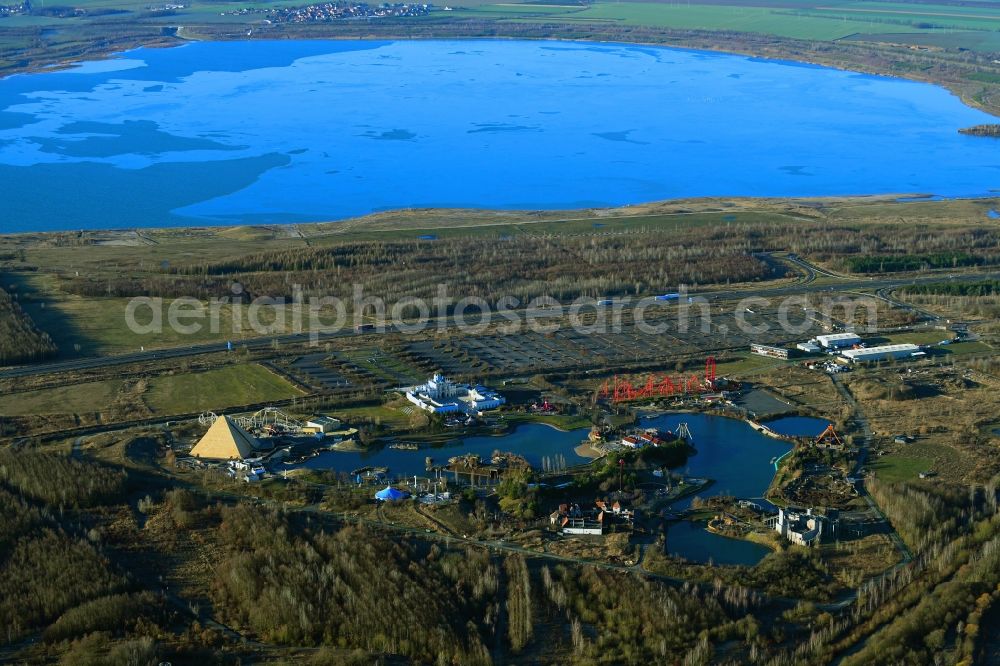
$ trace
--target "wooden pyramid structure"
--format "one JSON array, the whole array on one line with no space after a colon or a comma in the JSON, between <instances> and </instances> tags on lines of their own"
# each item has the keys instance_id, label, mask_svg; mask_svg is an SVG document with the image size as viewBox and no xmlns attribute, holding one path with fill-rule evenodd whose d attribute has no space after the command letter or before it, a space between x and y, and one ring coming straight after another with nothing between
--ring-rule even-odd
<instances>
[{"instance_id":1,"label":"wooden pyramid structure","mask_svg":"<svg viewBox=\"0 0 1000 666\"><path fill-rule=\"evenodd\" d=\"M252 436L236 424L227 415L218 418L194 447L191 452L192 457L204 459L229 460L235 460L253 457L257 442Z\"/></svg>"}]
</instances>

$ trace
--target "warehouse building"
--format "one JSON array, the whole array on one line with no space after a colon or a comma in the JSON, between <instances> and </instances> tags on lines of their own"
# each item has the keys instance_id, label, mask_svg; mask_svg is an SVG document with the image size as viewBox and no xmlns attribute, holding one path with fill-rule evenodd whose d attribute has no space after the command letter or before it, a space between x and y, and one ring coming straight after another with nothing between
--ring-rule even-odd
<instances>
[{"instance_id":1,"label":"warehouse building","mask_svg":"<svg viewBox=\"0 0 1000 666\"><path fill-rule=\"evenodd\" d=\"M862 362L872 362L879 361L891 358L895 359L908 358L917 355L923 355L918 346L914 344L904 343L906 344L896 344L857 349L850 349L842 352L842 356L855 363Z\"/></svg>"},{"instance_id":2,"label":"warehouse building","mask_svg":"<svg viewBox=\"0 0 1000 666\"><path fill-rule=\"evenodd\" d=\"M839 333L835 334L821 335L816 337L816 341L823 347L829 349L838 349L851 347L860 343L862 338L853 333Z\"/></svg>"}]
</instances>

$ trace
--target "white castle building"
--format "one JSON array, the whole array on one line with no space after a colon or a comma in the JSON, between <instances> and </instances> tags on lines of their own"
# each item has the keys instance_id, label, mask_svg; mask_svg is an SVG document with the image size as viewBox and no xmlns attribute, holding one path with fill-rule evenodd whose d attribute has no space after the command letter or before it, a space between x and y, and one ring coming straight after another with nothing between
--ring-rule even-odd
<instances>
[{"instance_id":1,"label":"white castle building","mask_svg":"<svg viewBox=\"0 0 1000 666\"><path fill-rule=\"evenodd\" d=\"M826 516L814 513L811 508L804 510L790 507L778 509L778 515L766 520L765 523L793 543L804 546L814 546L822 541L832 539L835 535L837 530L839 513L831 509Z\"/></svg>"},{"instance_id":2,"label":"white castle building","mask_svg":"<svg viewBox=\"0 0 1000 666\"><path fill-rule=\"evenodd\" d=\"M452 382L439 373L430 378L425 384L412 387L406 390L406 398L412 403L424 410L433 413L447 413L458 412L474 414L487 410L497 408L505 403L505 398L493 390L481 385L472 386Z\"/></svg>"}]
</instances>

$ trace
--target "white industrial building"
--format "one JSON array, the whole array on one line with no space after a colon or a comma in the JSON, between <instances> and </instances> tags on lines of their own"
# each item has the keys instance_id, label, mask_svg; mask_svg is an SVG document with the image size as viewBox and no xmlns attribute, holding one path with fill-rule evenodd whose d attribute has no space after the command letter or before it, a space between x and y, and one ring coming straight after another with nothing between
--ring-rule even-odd
<instances>
[{"instance_id":1,"label":"white industrial building","mask_svg":"<svg viewBox=\"0 0 1000 666\"><path fill-rule=\"evenodd\" d=\"M921 354L919 346L908 343L902 344L894 344L865 348L844 350L841 355L852 362L871 362L884 360L890 358L896 359L907 358L916 355Z\"/></svg>"},{"instance_id":2,"label":"white industrial building","mask_svg":"<svg viewBox=\"0 0 1000 666\"><path fill-rule=\"evenodd\" d=\"M861 338L853 333L837 333L817 336L815 340L823 347L829 349L837 349L851 347L861 342Z\"/></svg>"},{"instance_id":3,"label":"white industrial building","mask_svg":"<svg viewBox=\"0 0 1000 666\"><path fill-rule=\"evenodd\" d=\"M813 342L804 342L796 344L796 348L805 353L817 353L821 350L819 346Z\"/></svg>"},{"instance_id":4,"label":"white industrial building","mask_svg":"<svg viewBox=\"0 0 1000 666\"><path fill-rule=\"evenodd\" d=\"M772 346L761 344L751 344L751 353L758 355L787 360L789 357L789 349L782 347Z\"/></svg>"},{"instance_id":5,"label":"white industrial building","mask_svg":"<svg viewBox=\"0 0 1000 666\"><path fill-rule=\"evenodd\" d=\"M436 413L478 413L482 411L497 408L505 403L505 398L493 390L481 385L472 386L452 382L440 374L435 374L427 383L406 389L406 399L425 411Z\"/></svg>"}]
</instances>

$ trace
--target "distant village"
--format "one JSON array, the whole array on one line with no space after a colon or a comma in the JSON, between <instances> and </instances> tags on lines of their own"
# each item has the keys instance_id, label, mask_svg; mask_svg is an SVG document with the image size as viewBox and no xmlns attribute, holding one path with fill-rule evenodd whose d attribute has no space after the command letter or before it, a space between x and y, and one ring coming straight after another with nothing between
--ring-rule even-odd
<instances>
[{"instance_id":1,"label":"distant village","mask_svg":"<svg viewBox=\"0 0 1000 666\"><path fill-rule=\"evenodd\" d=\"M269 21L286 23L309 23L362 18L411 17L428 15L433 5L427 4L395 3L382 3L374 6L366 3L323 3L297 7L268 8L264 7L247 7L221 12L221 16L242 16L256 14L266 15Z\"/></svg>"},{"instance_id":2,"label":"distant village","mask_svg":"<svg viewBox=\"0 0 1000 666\"><path fill-rule=\"evenodd\" d=\"M30 3L26 2L14 5L0 5L0 17L4 17L14 15L25 13L30 10Z\"/></svg>"}]
</instances>

